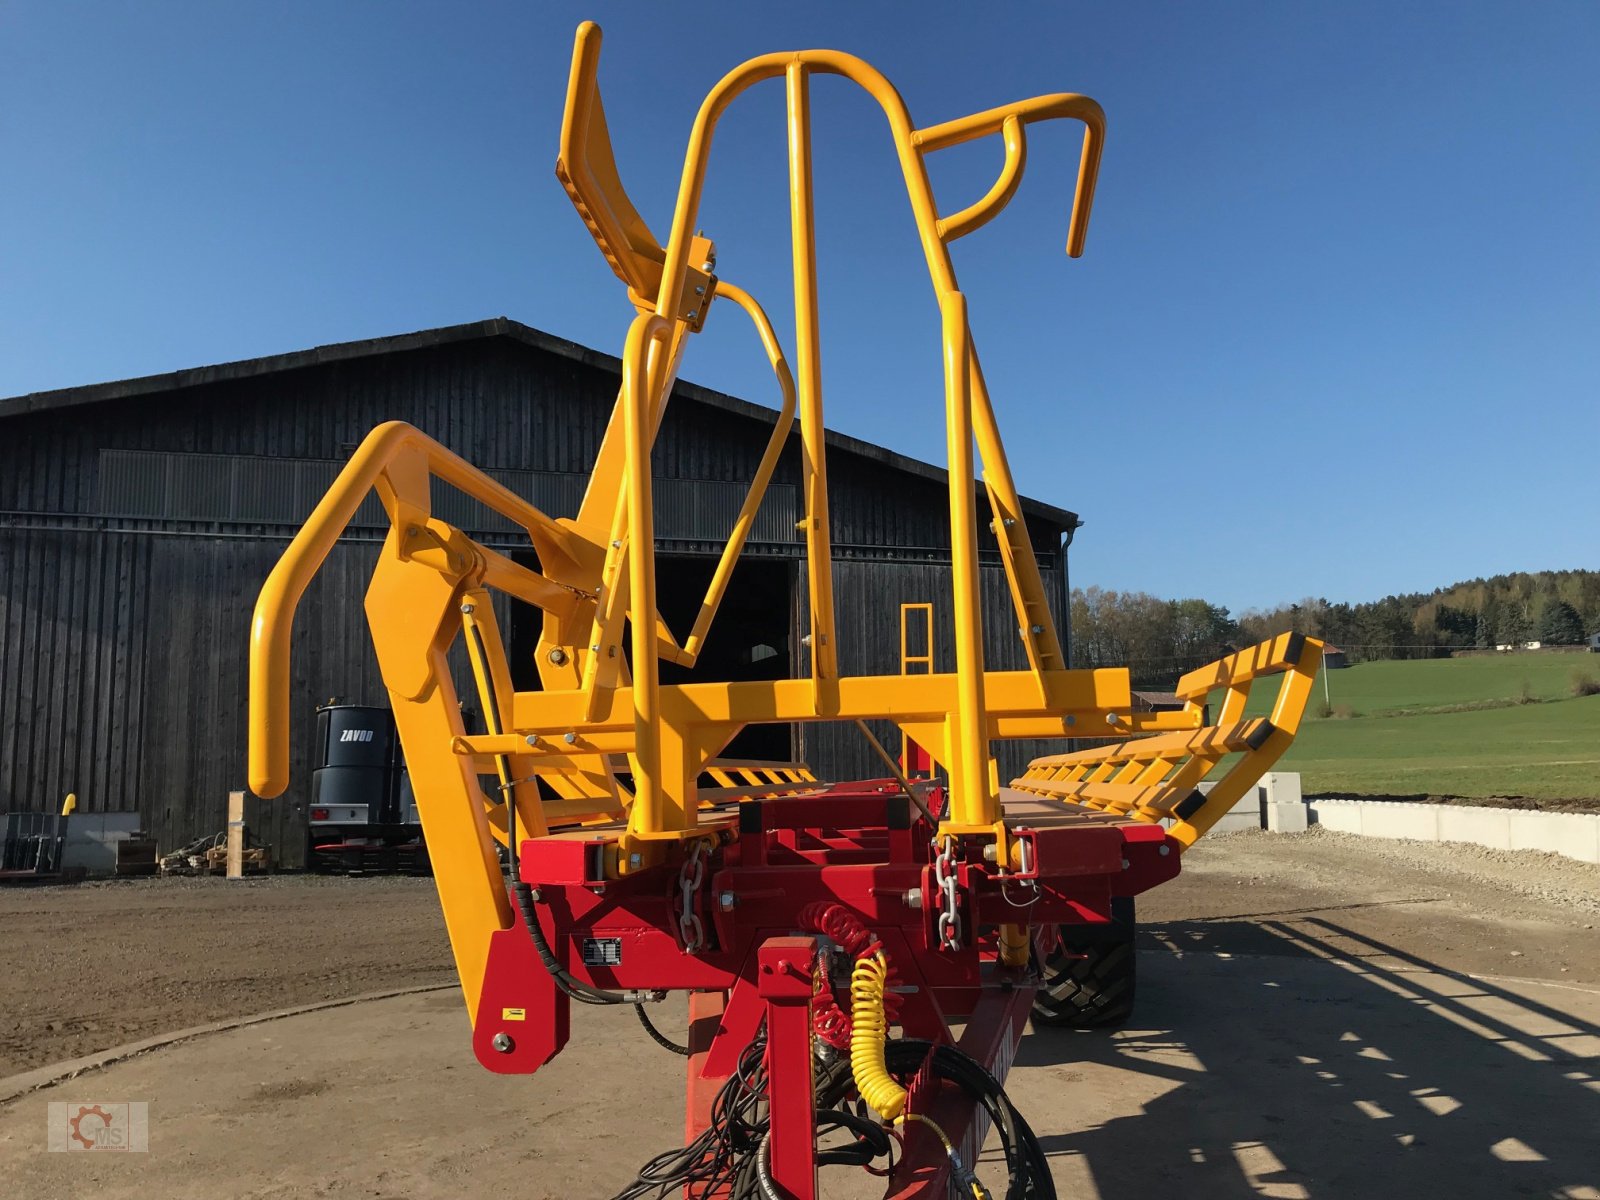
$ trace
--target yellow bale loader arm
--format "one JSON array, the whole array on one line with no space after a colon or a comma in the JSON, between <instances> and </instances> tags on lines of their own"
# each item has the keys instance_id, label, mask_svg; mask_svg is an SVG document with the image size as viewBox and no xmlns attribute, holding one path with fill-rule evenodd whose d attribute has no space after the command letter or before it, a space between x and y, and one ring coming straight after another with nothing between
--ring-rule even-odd
<instances>
[{"instance_id":1,"label":"yellow bale loader arm","mask_svg":"<svg viewBox=\"0 0 1600 1200\"><path fill-rule=\"evenodd\" d=\"M1172 821L1169 835L1185 846L1191 845L1254 786L1290 745L1297 731L1321 658L1322 642L1299 634L1287 633L1183 676L1175 692L1185 703L1182 712L1139 722L1144 730L1188 722L1194 728L1165 733L1152 732L1107 746L1035 759L1011 786L1027 793L1149 822ZM1283 675L1270 717L1244 716L1253 682L1269 675ZM1202 792L1199 785L1229 756L1238 756L1208 791ZM1216 723L1206 721L1210 694L1223 692Z\"/></svg>"}]
</instances>

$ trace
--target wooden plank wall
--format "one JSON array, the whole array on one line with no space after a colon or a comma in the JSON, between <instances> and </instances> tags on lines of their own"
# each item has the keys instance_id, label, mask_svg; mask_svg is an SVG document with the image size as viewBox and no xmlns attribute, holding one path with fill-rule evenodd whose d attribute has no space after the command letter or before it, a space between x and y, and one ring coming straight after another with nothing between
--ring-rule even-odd
<instances>
[{"instance_id":1,"label":"wooden plank wall","mask_svg":"<svg viewBox=\"0 0 1600 1200\"><path fill-rule=\"evenodd\" d=\"M73 790L85 812L137 808L164 849L223 828L227 793L244 785L246 652L249 620L258 589L294 528L126 517L97 511L97 471L101 449L337 460L383 419L407 419L483 467L544 471L588 471L615 394L616 374L505 338L483 339L205 384L168 394L0 417L0 711L0 810L52 810ZM899 601L934 599L941 624L941 664L950 664L945 486L862 456L830 453L841 650L851 670L897 670ZM314 707L335 695L357 704L384 702L361 606L376 545L341 542L304 603L294 639L294 787L286 799L261 806L260 834L289 866L302 856ZM661 477L729 481L749 479L771 426L706 404L682 402L670 408L654 458ZM882 773L857 731L812 726L804 743L821 773L837 778ZM983 580L991 663L1021 664L1002 575L988 567ZM1050 573L1057 570L1059 529L1030 518L1032 537ZM775 479L799 485L798 438L792 438ZM758 551L793 556L801 549L792 543ZM805 603L802 570L795 606Z\"/></svg>"},{"instance_id":2,"label":"wooden plank wall","mask_svg":"<svg viewBox=\"0 0 1600 1200\"><path fill-rule=\"evenodd\" d=\"M949 564L835 560L833 567L840 671L849 674L898 673L901 602L932 602L934 607L936 671L956 669ZM800 727L801 757L812 764L820 778L842 780L885 775L884 765L852 722L806 724ZM984 566L981 575L985 665L992 670L1025 669L1027 664L1004 571L999 566ZM1003 782L1015 777L1032 757L1066 748L1064 743L1029 739L995 743ZM1059 567L1043 562L1046 591L1060 629L1064 630ZM900 743L899 732L886 722L873 724L874 732L885 747L896 753ZM797 605L801 630L809 627L803 564ZM808 660L802 659L796 673L809 671Z\"/></svg>"}]
</instances>

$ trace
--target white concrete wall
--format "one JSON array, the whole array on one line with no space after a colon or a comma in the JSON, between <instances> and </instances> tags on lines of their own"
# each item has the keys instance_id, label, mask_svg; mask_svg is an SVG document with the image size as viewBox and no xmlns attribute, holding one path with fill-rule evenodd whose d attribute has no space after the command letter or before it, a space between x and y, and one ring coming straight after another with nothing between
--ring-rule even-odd
<instances>
[{"instance_id":1,"label":"white concrete wall","mask_svg":"<svg viewBox=\"0 0 1600 1200\"><path fill-rule=\"evenodd\" d=\"M1530 849L1558 854L1581 861L1600 864L1600 814L1553 813L1484 807L1377 801L1314 799L1306 805L1313 822L1334 831L1381 838L1470 843L1500 850Z\"/></svg>"}]
</instances>

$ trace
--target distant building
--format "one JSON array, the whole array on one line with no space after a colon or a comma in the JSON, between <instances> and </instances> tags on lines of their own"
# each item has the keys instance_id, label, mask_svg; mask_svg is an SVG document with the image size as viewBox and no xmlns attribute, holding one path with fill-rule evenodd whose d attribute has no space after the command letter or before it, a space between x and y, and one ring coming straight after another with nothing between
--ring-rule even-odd
<instances>
[{"instance_id":1,"label":"distant building","mask_svg":"<svg viewBox=\"0 0 1600 1200\"><path fill-rule=\"evenodd\" d=\"M1588 640L1587 645L1589 651L1600 653L1600 631L1591 635Z\"/></svg>"},{"instance_id":2,"label":"distant building","mask_svg":"<svg viewBox=\"0 0 1600 1200\"><path fill-rule=\"evenodd\" d=\"M1134 710L1154 712L1177 711L1185 707L1186 702L1175 693L1167 692L1134 690L1132 694Z\"/></svg>"},{"instance_id":3,"label":"distant building","mask_svg":"<svg viewBox=\"0 0 1600 1200\"><path fill-rule=\"evenodd\" d=\"M1342 649L1331 644L1325 644L1323 648L1323 666L1327 669L1337 669L1344 668L1349 665L1346 654Z\"/></svg>"}]
</instances>

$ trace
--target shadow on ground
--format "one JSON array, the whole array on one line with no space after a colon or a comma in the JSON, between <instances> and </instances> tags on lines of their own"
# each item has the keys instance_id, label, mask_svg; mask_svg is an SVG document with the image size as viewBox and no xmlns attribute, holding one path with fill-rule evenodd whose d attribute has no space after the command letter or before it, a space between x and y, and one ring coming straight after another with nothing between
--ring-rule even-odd
<instances>
[{"instance_id":1,"label":"shadow on ground","mask_svg":"<svg viewBox=\"0 0 1600 1200\"><path fill-rule=\"evenodd\" d=\"M1090 1175L1101 1200L1142 1200L1171 1191L1194 1197L1257 1196L1372 1200L1377 1197L1501 1198L1523 1196L1600 1198L1600 1025L1600 997L1590 989L1467 978L1348 929L1327 916L1287 913L1156 925L1142 931L1139 1006L1134 1029L1109 1034L1038 1030L1019 1044L1017 1066L1062 1067L1063 1088L1080 1079L1115 1088L1109 1111L1128 1114L1042 1138L1047 1152Z\"/></svg>"}]
</instances>

